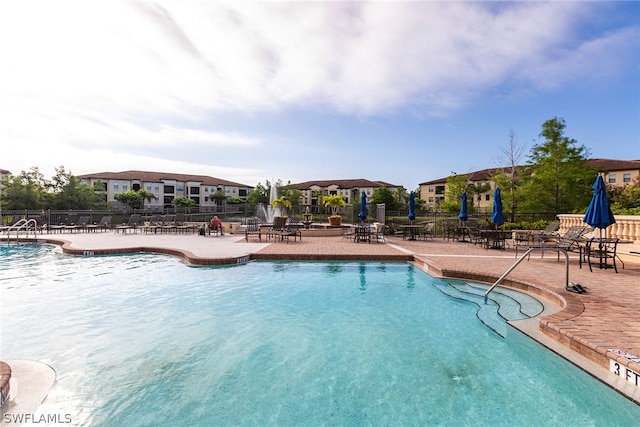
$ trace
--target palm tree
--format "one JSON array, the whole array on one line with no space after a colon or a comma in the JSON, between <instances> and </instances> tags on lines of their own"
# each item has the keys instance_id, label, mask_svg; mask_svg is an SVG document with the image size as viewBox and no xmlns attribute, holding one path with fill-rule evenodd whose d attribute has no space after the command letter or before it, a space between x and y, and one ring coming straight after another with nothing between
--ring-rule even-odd
<instances>
[{"instance_id":1,"label":"palm tree","mask_svg":"<svg viewBox=\"0 0 640 427\"><path fill-rule=\"evenodd\" d=\"M145 201L151 201L156 199L155 195L142 188L137 191L141 199L140 200L140 209L144 208L144 205Z\"/></svg>"}]
</instances>

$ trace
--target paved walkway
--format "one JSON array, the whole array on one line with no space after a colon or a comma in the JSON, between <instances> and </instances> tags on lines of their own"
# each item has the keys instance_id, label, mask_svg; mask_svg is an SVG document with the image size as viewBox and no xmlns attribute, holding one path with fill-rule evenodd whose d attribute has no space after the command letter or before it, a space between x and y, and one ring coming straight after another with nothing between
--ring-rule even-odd
<instances>
[{"instance_id":1,"label":"paved walkway","mask_svg":"<svg viewBox=\"0 0 640 427\"><path fill-rule=\"evenodd\" d=\"M532 321L513 322L514 326L591 373L640 404L640 378L632 376L640 371L640 268L640 263L625 261L625 268L618 271L594 269L592 273L586 264L579 268L577 254L571 254L569 265L569 281L579 283L589 291L584 294L570 293L564 289L566 268L563 255L558 262L556 252L546 252L543 258L540 253L533 253L530 259L521 263L509 276L508 284L537 295L544 301L548 308L542 316ZM356 243L342 237L309 237L297 241L270 243L253 238L246 242L244 236L232 235L202 237L194 234L119 234L105 232L91 233L43 234L37 238L61 245L66 253L90 255L139 251L143 250L175 255L192 264L211 265L244 262L250 259L288 259L387 260L412 261L432 274L473 279L492 283L516 261L514 250L487 250L469 243L448 242L438 238L428 241L408 241L394 237L387 238L387 244L370 243ZM610 360L615 360L630 379L620 378L610 372Z\"/></svg>"}]
</instances>

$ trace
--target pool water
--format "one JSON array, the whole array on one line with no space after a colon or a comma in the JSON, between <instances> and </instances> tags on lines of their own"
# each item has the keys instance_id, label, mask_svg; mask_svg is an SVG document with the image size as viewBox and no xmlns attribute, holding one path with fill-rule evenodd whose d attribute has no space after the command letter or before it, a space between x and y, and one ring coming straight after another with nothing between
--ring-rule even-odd
<instances>
[{"instance_id":1,"label":"pool water","mask_svg":"<svg viewBox=\"0 0 640 427\"><path fill-rule=\"evenodd\" d=\"M72 425L120 426L299 425L476 425L541 426L638 425L640 407L512 329L504 340L480 323L475 305L447 297L434 287L435 279L406 263L356 262L255 262L235 267L188 267L172 257L152 254L72 258L51 245L0 246L2 358L42 360L57 369L58 381L40 412L71 415Z\"/></svg>"}]
</instances>

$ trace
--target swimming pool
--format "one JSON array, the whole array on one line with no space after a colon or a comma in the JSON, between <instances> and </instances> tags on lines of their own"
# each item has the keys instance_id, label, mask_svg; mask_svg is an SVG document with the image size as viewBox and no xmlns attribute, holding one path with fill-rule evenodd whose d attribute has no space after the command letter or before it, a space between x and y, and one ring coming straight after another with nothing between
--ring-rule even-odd
<instances>
[{"instance_id":1,"label":"swimming pool","mask_svg":"<svg viewBox=\"0 0 640 427\"><path fill-rule=\"evenodd\" d=\"M513 330L504 340L478 322L475 305L446 297L433 285L438 280L405 263L309 262L257 262L235 267L187 267L172 257L152 254L72 258L51 245L0 246L0 275L2 279L2 357L38 360L51 364L58 372L58 382L41 410L45 413L70 414L74 425L300 425L634 425L640 417L640 408L573 366Z\"/></svg>"}]
</instances>

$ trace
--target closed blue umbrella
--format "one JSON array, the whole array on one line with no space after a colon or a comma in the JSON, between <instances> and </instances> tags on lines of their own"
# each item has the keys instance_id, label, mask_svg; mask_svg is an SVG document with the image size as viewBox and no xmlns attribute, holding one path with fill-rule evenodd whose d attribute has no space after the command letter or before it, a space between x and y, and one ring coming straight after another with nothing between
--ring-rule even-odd
<instances>
[{"instance_id":1,"label":"closed blue umbrella","mask_svg":"<svg viewBox=\"0 0 640 427\"><path fill-rule=\"evenodd\" d=\"M410 221L414 221L415 219L415 195L413 191L411 191L409 197L409 206L408 217Z\"/></svg>"},{"instance_id":2,"label":"closed blue umbrella","mask_svg":"<svg viewBox=\"0 0 640 427\"><path fill-rule=\"evenodd\" d=\"M585 215L583 221L593 227L600 229L600 235L602 235L602 230L607 228L610 225L616 222L615 218L610 208L605 186L602 176L598 175L592 187L594 191L593 196Z\"/></svg>"},{"instance_id":3,"label":"closed blue umbrella","mask_svg":"<svg viewBox=\"0 0 640 427\"><path fill-rule=\"evenodd\" d=\"M500 191L499 187L496 187L493 196L494 196L493 209L491 220L491 222L497 225L502 225L505 221L503 213L503 208Z\"/></svg>"},{"instance_id":4,"label":"closed blue umbrella","mask_svg":"<svg viewBox=\"0 0 640 427\"><path fill-rule=\"evenodd\" d=\"M467 209L468 211L467 202L467 195L466 191L462 193L461 198L461 209L458 218L463 221L466 221L468 218Z\"/></svg>"},{"instance_id":5,"label":"closed blue umbrella","mask_svg":"<svg viewBox=\"0 0 640 427\"><path fill-rule=\"evenodd\" d=\"M367 216L367 204L366 195L364 191L361 194L360 209L358 216L362 222L365 220Z\"/></svg>"}]
</instances>

